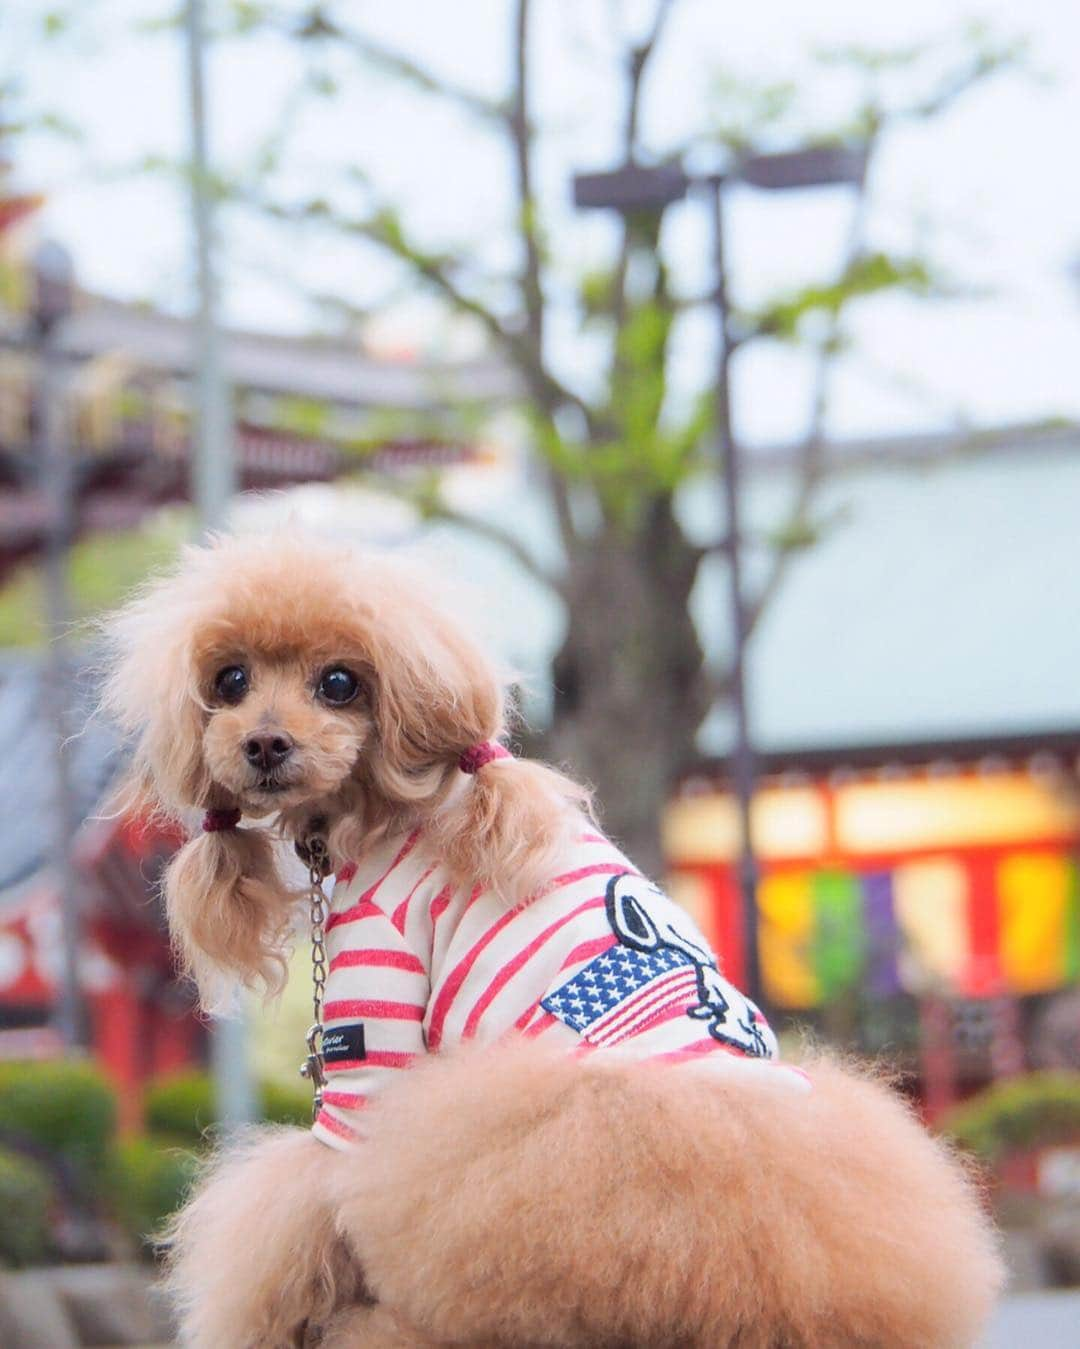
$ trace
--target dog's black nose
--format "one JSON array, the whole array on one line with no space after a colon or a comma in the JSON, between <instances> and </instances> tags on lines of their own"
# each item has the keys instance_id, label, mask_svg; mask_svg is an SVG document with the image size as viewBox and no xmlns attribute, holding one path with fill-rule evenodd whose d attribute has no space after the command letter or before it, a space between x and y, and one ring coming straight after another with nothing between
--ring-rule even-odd
<instances>
[{"instance_id":1,"label":"dog's black nose","mask_svg":"<svg viewBox=\"0 0 1080 1349\"><path fill-rule=\"evenodd\" d=\"M265 771L271 770L281 764L290 754L294 746L293 739L279 731L255 734L249 737L243 745L245 757L252 766Z\"/></svg>"}]
</instances>

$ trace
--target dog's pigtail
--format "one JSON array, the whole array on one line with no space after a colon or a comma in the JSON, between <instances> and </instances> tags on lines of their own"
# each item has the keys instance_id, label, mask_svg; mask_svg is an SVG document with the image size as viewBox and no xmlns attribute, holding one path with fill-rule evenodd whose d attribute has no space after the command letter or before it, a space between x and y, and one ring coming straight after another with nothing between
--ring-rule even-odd
<instances>
[{"instance_id":1,"label":"dog's pigtail","mask_svg":"<svg viewBox=\"0 0 1080 1349\"><path fill-rule=\"evenodd\" d=\"M270 836L263 830L233 829L197 835L181 848L168 867L164 887L169 924L179 965L197 984L202 1005L208 1010L218 1010L236 981L274 995L284 986L290 933L290 911L296 896L279 879Z\"/></svg>"},{"instance_id":2,"label":"dog's pigtail","mask_svg":"<svg viewBox=\"0 0 1080 1349\"><path fill-rule=\"evenodd\" d=\"M588 791L549 766L504 755L493 759L481 751L505 735L510 710L506 693L507 675L457 621L429 597L427 584L405 590L405 576L390 571L386 591L380 595L376 577L365 576L375 611L393 615L393 622L373 623L368 638L370 699L376 734L357 771L371 790L366 825L376 839L379 820L387 830L420 824L437 855L446 862L458 884L493 890L511 906L529 899L553 874L557 854L581 832L591 799ZM332 850L349 856L345 833L341 829L331 837Z\"/></svg>"},{"instance_id":3,"label":"dog's pigtail","mask_svg":"<svg viewBox=\"0 0 1080 1349\"><path fill-rule=\"evenodd\" d=\"M580 833L591 813L591 795L588 790L544 763L504 756L483 764L437 816L435 823L444 856L453 872L468 883L495 890L509 904L519 904L535 896L552 877L558 854Z\"/></svg>"}]
</instances>

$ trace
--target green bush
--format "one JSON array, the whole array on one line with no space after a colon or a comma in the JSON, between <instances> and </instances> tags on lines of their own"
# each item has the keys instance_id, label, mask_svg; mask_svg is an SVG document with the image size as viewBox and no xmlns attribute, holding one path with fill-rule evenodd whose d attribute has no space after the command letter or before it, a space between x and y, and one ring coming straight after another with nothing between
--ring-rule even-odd
<instances>
[{"instance_id":1,"label":"green bush","mask_svg":"<svg viewBox=\"0 0 1080 1349\"><path fill-rule=\"evenodd\" d=\"M145 1120L148 1131L172 1135L194 1145L201 1143L207 1130L217 1123L212 1081L206 1073L192 1072L173 1076L149 1085L145 1097ZM292 1087L266 1081L259 1089L260 1116L268 1122L305 1125L311 1120L311 1091L303 1085Z\"/></svg>"},{"instance_id":2,"label":"green bush","mask_svg":"<svg viewBox=\"0 0 1080 1349\"><path fill-rule=\"evenodd\" d=\"M47 1255L49 1243L48 1213L54 1202L52 1181L45 1169L35 1161L16 1152L0 1148L0 1264L19 1266L39 1262Z\"/></svg>"},{"instance_id":3,"label":"green bush","mask_svg":"<svg viewBox=\"0 0 1080 1349\"><path fill-rule=\"evenodd\" d=\"M175 1136L190 1144L198 1145L202 1142L205 1131L215 1123L215 1116L212 1084L207 1074L200 1072L191 1072L171 1076L149 1084L144 1095L144 1123L149 1131Z\"/></svg>"},{"instance_id":4,"label":"green bush","mask_svg":"<svg viewBox=\"0 0 1080 1349\"><path fill-rule=\"evenodd\" d=\"M261 1084L260 1101L264 1118L269 1122L307 1127L312 1123L312 1089L306 1085L284 1085L275 1081L268 1081Z\"/></svg>"},{"instance_id":5,"label":"green bush","mask_svg":"<svg viewBox=\"0 0 1080 1349\"><path fill-rule=\"evenodd\" d=\"M76 1180L91 1194L97 1192L98 1180L105 1168L116 1125L116 1105L114 1092L101 1072L86 1062L58 1061L0 1063L0 1142L26 1139L71 1165Z\"/></svg>"},{"instance_id":6,"label":"green bush","mask_svg":"<svg viewBox=\"0 0 1080 1349\"><path fill-rule=\"evenodd\" d=\"M113 1199L117 1215L129 1233L146 1248L152 1248L166 1219L181 1205L193 1178L197 1163L196 1154L180 1140L156 1135L145 1135L121 1141L116 1147L111 1170Z\"/></svg>"},{"instance_id":7,"label":"green bush","mask_svg":"<svg viewBox=\"0 0 1080 1349\"><path fill-rule=\"evenodd\" d=\"M1058 1144L1076 1143L1080 1138L1080 1072L1040 1072L1017 1077L992 1085L952 1110L940 1122L941 1131L955 1139L961 1146L987 1161L996 1161L1009 1153Z\"/></svg>"}]
</instances>

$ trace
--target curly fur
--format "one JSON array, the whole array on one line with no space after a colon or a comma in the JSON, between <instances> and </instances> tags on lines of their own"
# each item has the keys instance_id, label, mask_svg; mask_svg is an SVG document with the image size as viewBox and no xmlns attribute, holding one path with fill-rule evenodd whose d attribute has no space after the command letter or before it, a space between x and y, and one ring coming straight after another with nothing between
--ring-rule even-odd
<instances>
[{"instance_id":1,"label":"curly fur","mask_svg":"<svg viewBox=\"0 0 1080 1349\"><path fill-rule=\"evenodd\" d=\"M437 1349L441 1342L431 1339L414 1326L386 1308L374 1306L348 1309L335 1316L318 1342L318 1349Z\"/></svg>"},{"instance_id":2,"label":"curly fur","mask_svg":"<svg viewBox=\"0 0 1080 1349\"><path fill-rule=\"evenodd\" d=\"M357 861L391 831L423 823L450 866L463 879L488 886L514 905L533 893L589 799L585 790L545 765L503 758L468 779L457 768L460 755L476 743L505 736L510 711L504 682L484 652L435 601L433 580L401 560L283 533L260 537L218 538L209 547L187 549L177 570L151 583L106 624L107 669L103 704L132 741L132 770L121 801L182 818L209 807L242 809L250 827L192 841L175 860L167 888L181 962L197 979L206 1005L213 1006L224 978L274 990L279 986L294 896L276 873L271 838L302 839L317 818L326 829L333 862ZM268 727L287 733L295 744L295 775L279 797L260 796L241 748L250 734ZM343 662L363 680L363 696L343 710L318 704L311 683L319 667ZM239 661L257 672L256 688L239 706L225 706L214 695L214 672Z\"/></svg>"},{"instance_id":3,"label":"curly fur","mask_svg":"<svg viewBox=\"0 0 1080 1349\"><path fill-rule=\"evenodd\" d=\"M809 1096L793 1092L763 1073L717 1077L698 1067L614 1066L553 1056L531 1043L437 1056L404 1074L369 1110L369 1139L357 1153L330 1153L305 1136L278 1132L248 1143L212 1173L178 1223L170 1280L184 1314L184 1342L198 1349L287 1349L303 1324L325 1325L324 1349L397 1349L406 1345L582 1349L959 1349L975 1344L1002 1281L1002 1266L971 1176L884 1085L826 1056L806 1061L814 1086Z\"/></svg>"},{"instance_id":4,"label":"curly fur","mask_svg":"<svg viewBox=\"0 0 1080 1349\"><path fill-rule=\"evenodd\" d=\"M295 892L281 884L269 835L261 830L240 830L230 833L199 834L189 840L174 856L166 874L164 888L170 934L180 969L191 976L199 988L205 1007L227 1006L235 983L259 983L270 992L279 990L285 982L287 967L283 952L288 948Z\"/></svg>"},{"instance_id":5,"label":"curly fur","mask_svg":"<svg viewBox=\"0 0 1080 1349\"><path fill-rule=\"evenodd\" d=\"M968 1174L885 1087L824 1056L806 1063L815 1087L807 1096L744 1072L720 1079L700 1069L583 1064L529 1045L427 1060L371 1110L369 1145L380 1165L358 1169L339 1211L375 1296L446 1344L820 1349L827 1345L890 1349L957 1349L975 1343L1002 1280L993 1234Z\"/></svg>"},{"instance_id":6,"label":"curly fur","mask_svg":"<svg viewBox=\"0 0 1080 1349\"><path fill-rule=\"evenodd\" d=\"M204 1171L191 1197L164 1237L168 1247L166 1285L183 1328L184 1343L195 1349L287 1349L300 1345L307 1328L328 1322L336 1309L353 1303L362 1295L361 1274L336 1229L334 1195L336 1173L352 1165L352 1159L328 1154L309 1132L296 1129L252 1129L222 1151Z\"/></svg>"}]
</instances>

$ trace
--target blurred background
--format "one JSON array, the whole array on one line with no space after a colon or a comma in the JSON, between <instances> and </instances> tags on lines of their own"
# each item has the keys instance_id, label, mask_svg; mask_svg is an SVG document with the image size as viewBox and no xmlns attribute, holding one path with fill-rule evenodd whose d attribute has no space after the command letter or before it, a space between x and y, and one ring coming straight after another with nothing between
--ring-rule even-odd
<instances>
[{"instance_id":1,"label":"blurred background","mask_svg":"<svg viewBox=\"0 0 1080 1349\"><path fill-rule=\"evenodd\" d=\"M94 618L206 529L304 528L352 542L418 550L455 581L461 611L516 673L522 713L514 747L565 763L597 787L605 826L693 912L733 980L757 994L785 1036L816 1035L892 1064L923 1117L979 1160L1006 1239L1014 1286L993 1343L1076 1344L1080 1235L1080 579L1073 559L1080 502L1080 193L1072 136L1080 120L1080 11L1052 0L725 5L705 0L419 0L413 4L101 0L95 6L7 0L0 72L0 1264L0 1343L53 1346L163 1342L169 1333L153 1296L153 1229L180 1199L206 1134L256 1115L304 1123L309 1105L295 1074L309 1015L303 952L283 1005L210 1027L174 974L155 885L180 835L102 810L124 750L94 714Z\"/></svg>"}]
</instances>

